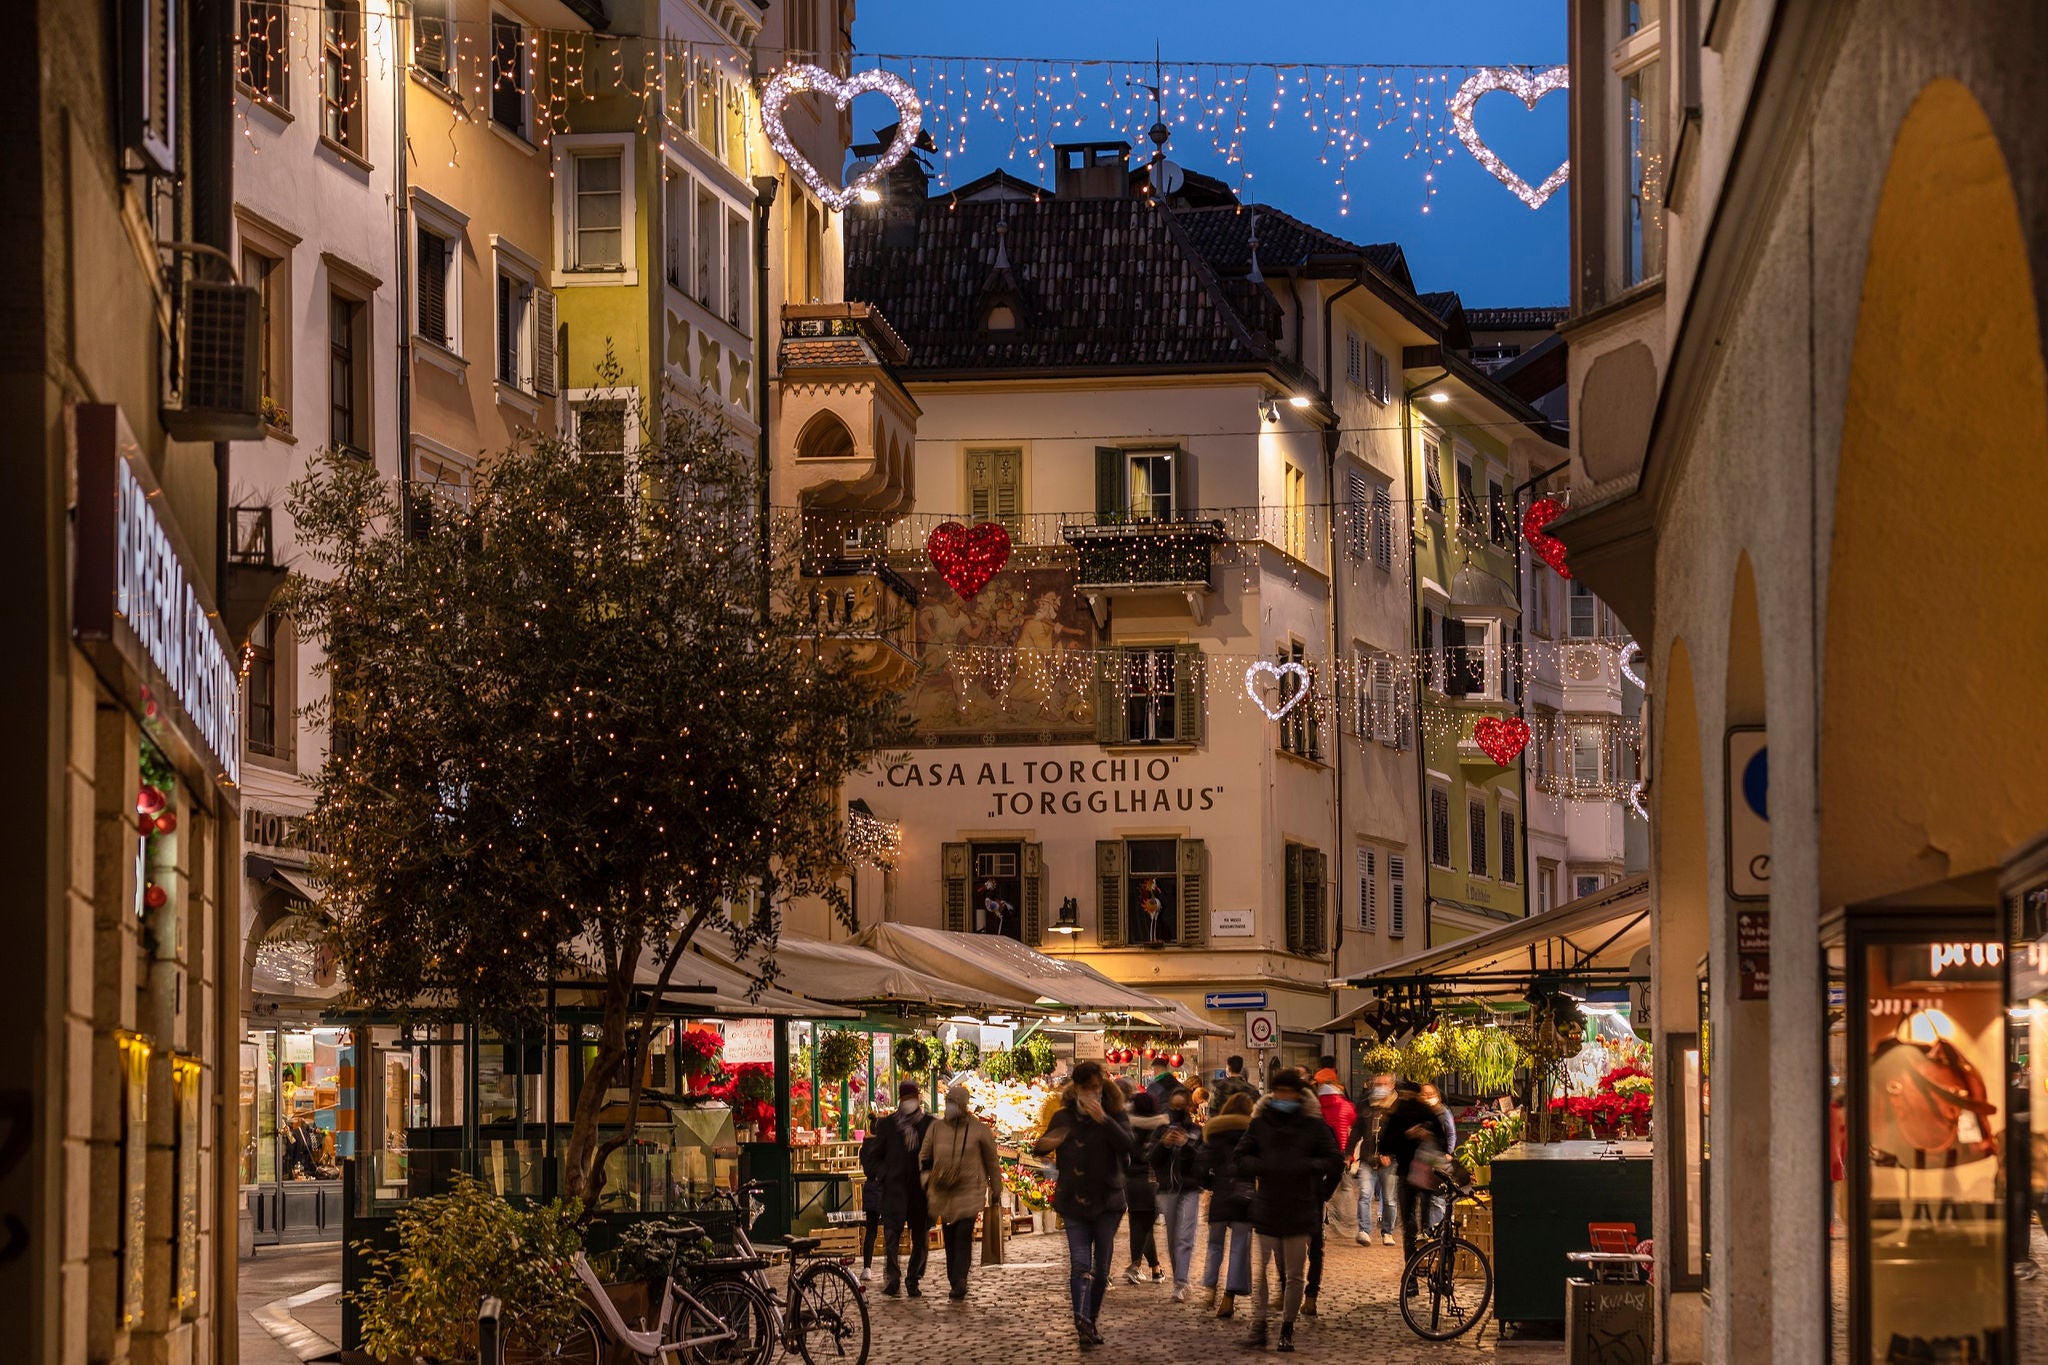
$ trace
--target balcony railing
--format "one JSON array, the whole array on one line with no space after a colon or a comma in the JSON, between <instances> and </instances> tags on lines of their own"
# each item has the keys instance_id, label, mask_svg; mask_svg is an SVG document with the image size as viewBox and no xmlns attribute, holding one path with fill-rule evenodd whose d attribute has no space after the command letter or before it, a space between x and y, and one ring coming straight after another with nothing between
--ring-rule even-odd
<instances>
[{"instance_id":1,"label":"balcony railing","mask_svg":"<svg viewBox=\"0 0 2048 1365\"><path fill-rule=\"evenodd\" d=\"M231 563L242 566L267 567L274 565L273 512L270 506L245 506L231 508L232 539L229 558Z\"/></svg>"},{"instance_id":2,"label":"balcony railing","mask_svg":"<svg viewBox=\"0 0 2048 1365\"><path fill-rule=\"evenodd\" d=\"M840 559L828 562L802 579L806 612L820 638L831 641L855 661L858 671L890 689L907 686L916 671L915 645L917 590L910 582L877 560Z\"/></svg>"},{"instance_id":3,"label":"balcony railing","mask_svg":"<svg viewBox=\"0 0 2048 1365\"><path fill-rule=\"evenodd\" d=\"M1120 588L1209 589L1213 582L1213 548L1229 541L1222 520L1179 519L1160 521L1108 521L1090 525L1070 525L1062 529L1062 538L1075 551L1080 588Z\"/></svg>"}]
</instances>

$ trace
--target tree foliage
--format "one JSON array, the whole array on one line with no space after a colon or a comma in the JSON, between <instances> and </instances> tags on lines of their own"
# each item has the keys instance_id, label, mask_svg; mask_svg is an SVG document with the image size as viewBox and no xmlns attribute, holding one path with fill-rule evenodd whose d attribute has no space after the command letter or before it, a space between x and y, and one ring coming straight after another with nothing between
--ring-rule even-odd
<instances>
[{"instance_id":1,"label":"tree foliage","mask_svg":"<svg viewBox=\"0 0 2048 1365\"><path fill-rule=\"evenodd\" d=\"M696 930L710 924L769 962L781 907L792 897L817 897L845 918L840 782L903 734L899 707L819 639L794 581L776 581L756 545L756 477L747 453L712 421L678 406L641 425L659 433L630 451L579 450L570 440L534 438L486 464L464 501L416 494L408 527L391 487L355 458L329 455L292 488L288 508L313 569L294 577L286 610L324 648L330 752L314 783L331 931L359 1003L375 1010L445 1009L488 1020L536 1014L547 982L601 982L602 1037L575 1104L565 1188L592 1201L603 1184L597 1110L654 1023L650 1007ZM776 546L770 565L796 562Z\"/></svg>"}]
</instances>

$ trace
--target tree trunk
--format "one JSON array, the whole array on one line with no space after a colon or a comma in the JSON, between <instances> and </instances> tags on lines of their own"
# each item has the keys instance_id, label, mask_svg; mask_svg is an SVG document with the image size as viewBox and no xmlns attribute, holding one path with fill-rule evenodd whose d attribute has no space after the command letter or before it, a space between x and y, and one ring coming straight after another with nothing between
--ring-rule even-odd
<instances>
[{"instance_id":1,"label":"tree trunk","mask_svg":"<svg viewBox=\"0 0 2048 1365\"><path fill-rule=\"evenodd\" d=\"M596 1058L584 1076L574 1103L570 1135L564 1158L563 1187L565 1196L592 1205L603 1191L596 1158L600 1116L605 1094L628 1054L626 1039L634 967L638 957L637 939L631 952L607 957L602 1017Z\"/></svg>"}]
</instances>

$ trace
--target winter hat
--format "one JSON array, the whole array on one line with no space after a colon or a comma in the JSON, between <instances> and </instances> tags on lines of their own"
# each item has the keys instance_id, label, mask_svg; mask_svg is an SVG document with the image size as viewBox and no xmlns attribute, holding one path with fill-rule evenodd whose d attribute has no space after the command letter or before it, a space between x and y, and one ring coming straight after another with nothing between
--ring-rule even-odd
<instances>
[{"instance_id":1,"label":"winter hat","mask_svg":"<svg viewBox=\"0 0 2048 1365\"><path fill-rule=\"evenodd\" d=\"M919 1098L922 1094L918 1082L912 1079L904 1079L899 1082L897 1089L899 1099Z\"/></svg>"},{"instance_id":2,"label":"winter hat","mask_svg":"<svg viewBox=\"0 0 2048 1365\"><path fill-rule=\"evenodd\" d=\"M1395 1084L1397 1093L1410 1096L1419 1095L1421 1091L1421 1085L1412 1079L1402 1078Z\"/></svg>"}]
</instances>

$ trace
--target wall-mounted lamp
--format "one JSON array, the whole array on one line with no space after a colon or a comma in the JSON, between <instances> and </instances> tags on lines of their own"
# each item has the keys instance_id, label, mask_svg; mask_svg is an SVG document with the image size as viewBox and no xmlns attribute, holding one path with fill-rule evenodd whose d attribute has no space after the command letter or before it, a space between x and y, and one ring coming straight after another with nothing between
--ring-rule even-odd
<instances>
[{"instance_id":1,"label":"wall-mounted lamp","mask_svg":"<svg viewBox=\"0 0 2048 1365\"><path fill-rule=\"evenodd\" d=\"M1308 396L1299 393L1289 396L1289 406L1299 409L1310 407L1312 401Z\"/></svg>"},{"instance_id":2,"label":"wall-mounted lamp","mask_svg":"<svg viewBox=\"0 0 2048 1365\"><path fill-rule=\"evenodd\" d=\"M1438 390L1428 394L1428 400L1433 403L1438 404L1446 403L1450 401L1450 396L1446 391Z\"/></svg>"},{"instance_id":3,"label":"wall-mounted lamp","mask_svg":"<svg viewBox=\"0 0 2048 1365\"><path fill-rule=\"evenodd\" d=\"M1271 396L1260 398L1258 409L1259 415L1262 422L1270 424L1278 421L1279 414L1277 403Z\"/></svg>"},{"instance_id":4,"label":"wall-mounted lamp","mask_svg":"<svg viewBox=\"0 0 2048 1365\"><path fill-rule=\"evenodd\" d=\"M1063 899L1055 923L1050 927L1052 932L1070 935L1079 933L1081 929L1078 917L1078 904L1076 898L1070 896Z\"/></svg>"}]
</instances>

